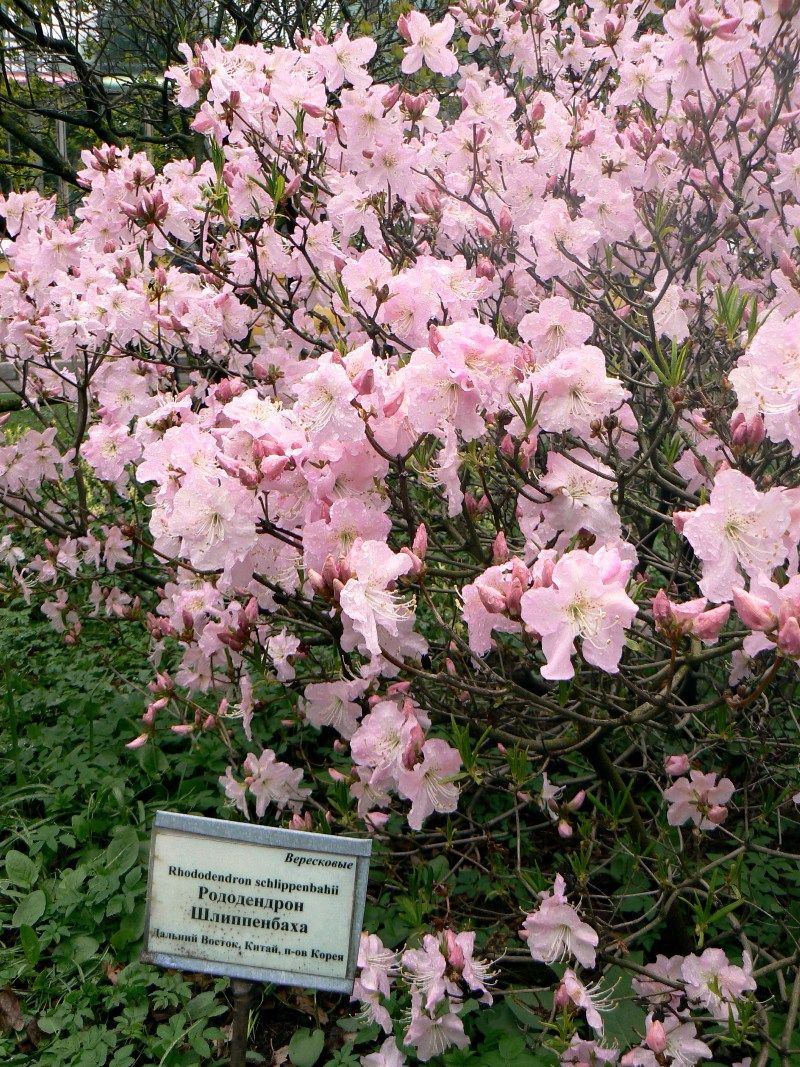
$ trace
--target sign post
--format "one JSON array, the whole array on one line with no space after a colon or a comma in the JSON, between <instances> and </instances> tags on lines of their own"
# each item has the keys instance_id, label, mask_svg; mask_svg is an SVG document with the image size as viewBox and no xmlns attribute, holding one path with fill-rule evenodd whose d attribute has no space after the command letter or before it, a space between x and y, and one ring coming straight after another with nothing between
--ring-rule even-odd
<instances>
[{"instance_id":1,"label":"sign post","mask_svg":"<svg viewBox=\"0 0 800 1067\"><path fill-rule=\"evenodd\" d=\"M143 961L166 967L231 977L234 1005L231 1067L244 1067L249 1005L253 981L352 994L365 902L372 842L368 839L342 837L253 825L160 811L156 814L151 843Z\"/></svg>"}]
</instances>

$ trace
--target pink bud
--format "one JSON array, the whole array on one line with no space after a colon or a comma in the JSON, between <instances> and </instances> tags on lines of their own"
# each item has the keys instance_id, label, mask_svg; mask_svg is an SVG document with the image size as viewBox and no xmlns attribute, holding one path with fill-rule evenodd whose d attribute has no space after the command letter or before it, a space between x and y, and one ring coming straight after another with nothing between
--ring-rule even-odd
<instances>
[{"instance_id":1,"label":"pink bud","mask_svg":"<svg viewBox=\"0 0 800 1067\"><path fill-rule=\"evenodd\" d=\"M463 951L458 943L456 936L450 929L445 931L445 937L447 949L447 956L449 964L458 971L462 971L466 962Z\"/></svg>"},{"instance_id":2,"label":"pink bud","mask_svg":"<svg viewBox=\"0 0 800 1067\"><path fill-rule=\"evenodd\" d=\"M689 757L686 754L670 755L665 761L665 769L668 774L672 776L677 776L682 775L689 771L690 767Z\"/></svg>"},{"instance_id":3,"label":"pink bud","mask_svg":"<svg viewBox=\"0 0 800 1067\"><path fill-rule=\"evenodd\" d=\"M654 619L660 623L671 621L674 615L673 606L663 589L659 589L652 601L652 608Z\"/></svg>"},{"instance_id":4,"label":"pink bud","mask_svg":"<svg viewBox=\"0 0 800 1067\"><path fill-rule=\"evenodd\" d=\"M284 188L282 200L285 201L292 197L300 188L302 179L300 174L296 174Z\"/></svg>"},{"instance_id":5,"label":"pink bud","mask_svg":"<svg viewBox=\"0 0 800 1067\"><path fill-rule=\"evenodd\" d=\"M557 832L561 838L568 839L572 837L574 832L572 826L564 819L559 819L557 826Z\"/></svg>"},{"instance_id":6,"label":"pink bud","mask_svg":"<svg viewBox=\"0 0 800 1067\"><path fill-rule=\"evenodd\" d=\"M491 586L478 583L477 589L480 600L487 611L494 614L503 614L507 609L507 598L500 591Z\"/></svg>"},{"instance_id":7,"label":"pink bud","mask_svg":"<svg viewBox=\"0 0 800 1067\"><path fill-rule=\"evenodd\" d=\"M795 658L800 657L800 625L796 617L790 617L784 623L779 630L777 644L780 651L785 655Z\"/></svg>"},{"instance_id":8,"label":"pink bud","mask_svg":"<svg viewBox=\"0 0 800 1067\"><path fill-rule=\"evenodd\" d=\"M404 40L410 43L411 41L411 36L408 24L407 16L403 14L398 17L397 24L397 28L400 35Z\"/></svg>"},{"instance_id":9,"label":"pink bud","mask_svg":"<svg viewBox=\"0 0 800 1067\"><path fill-rule=\"evenodd\" d=\"M412 544L412 552L420 559L424 559L427 552L428 544L428 538L426 526L424 524L420 524L417 529Z\"/></svg>"},{"instance_id":10,"label":"pink bud","mask_svg":"<svg viewBox=\"0 0 800 1067\"><path fill-rule=\"evenodd\" d=\"M748 439L747 443L752 447L757 447L764 441L766 434L764 419L760 414L756 414L750 421L748 433Z\"/></svg>"},{"instance_id":11,"label":"pink bud","mask_svg":"<svg viewBox=\"0 0 800 1067\"><path fill-rule=\"evenodd\" d=\"M769 603L762 598L757 597L743 589L733 588L733 595L734 605L741 621L752 630L767 631L772 629L777 621Z\"/></svg>"},{"instance_id":12,"label":"pink bud","mask_svg":"<svg viewBox=\"0 0 800 1067\"><path fill-rule=\"evenodd\" d=\"M568 991L562 982L557 988L554 1000L555 1006L560 1009L562 1009L569 1006L571 1002Z\"/></svg>"},{"instance_id":13,"label":"pink bud","mask_svg":"<svg viewBox=\"0 0 800 1067\"><path fill-rule=\"evenodd\" d=\"M513 220L510 212L507 206L503 205L498 214L497 222L500 232L504 234L509 234L513 228Z\"/></svg>"},{"instance_id":14,"label":"pink bud","mask_svg":"<svg viewBox=\"0 0 800 1067\"><path fill-rule=\"evenodd\" d=\"M720 37L730 37L740 25L743 20L740 18L731 18L720 21L715 28L715 34Z\"/></svg>"},{"instance_id":15,"label":"pink bud","mask_svg":"<svg viewBox=\"0 0 800 1067\"><path fill-rule=\"evenodd\" d=\"M653 1053L658 1054L663 1053L667 1047L667 1035L662 1022L656 1019L651 1019L646 1029L645 1042L647 1046Z\"/></svg>"},{"instance_id":16,"label":"pink bud","mask_svg":"<svg viewBox=\"0 0 800 1067\"><path fill-rule=\"evenodd\" d=\"M424 562L415 555L407 546L403 546L400 550L401 553L409 557L412 564L410 568L406 573L406 577L417 579L423 576L426 570Z\"/></svg>"},{"instance_id":17,"label":"pink bud","mask_svg":"<svg viewBox=\"0 0 800 1067\"><path fill-rule=\"evenodd\" d=\"M334 768L329 768L328 773L331 779L336 782L341 782L346 781L345 775L341 773L341 772Z\"/></svg>"},{"instance_id":18,"label":"pink bud","mask_svg":"<svg viewBox=\"0 0 800 1067\"><path fill-rule=\"evenodd\" d=\"M728 619L730 612L730 604L724 604L703 613L696 617L692 625L692 631L702 642L710 644L717 642L721 631Z\"/></svg>"},{"instance_id":19,"label":"pink bud","mask_svg":"<svg viewBox=\"0 0 800 1067\"><path fill-rule=\"evenodd\" d=\"M493 542L493 564L498 565L505 563L509 558L509 551L506 539L503 531L499 531Z\"/></svg>"},{"instance_id":20,"label":"pink bud","mask_svg":"<svg viewBox=\"0 0 800 1067\"><path fill-rule=\"evenodd\" d=\"M496 270L493 263L485 256L479 256L475 265L475 272L477 276L485 279L492 280L496 274Z\"/></svg>"},{"instance_id":21,"label":"pink bud","mask_svg":"<svg viewBox=\"0 0 800 1067\"><path fill-rule=\"evenodd\" d=\"M144 733L125 745L126 748L133 750L143 747L147 743L150 738L150 734Z\"/></svg>"},{"instance_id":22,"label":"pink bud","mask_svg":"<svg viewBox=\"0 0 800 1067\"><path fill-rule=\"evenodd\" d=\"M267 479L275 479L284 471L290 462L288 457L284 456L272 455L263 459L259 466L262 473Z\"/></svg>"},{"instance_id":23,"label":"pink bud","mask_svg":"<svg viewBox=\"0 0 800 1067\"><path fill-rule=\"evenodd\" d=\"M172 733L183 736L190 735L194 730L194 726L191 724L173 724L170 728Z\"/></svg>"},{"instance_id":24,"label":"pink bud","mask_svg":"<svg viewBox=\"0 0 800 1067\"><path fill-rule=\"evenodd\" d=\"M566 805L567 809L572 812L578 811L584 803L586 796L586 790L580 790Z\"/></svg>"},{"instance_id":25,"label":"pink bud","mask_svg":"<svg viewBox=\"0 0 800 1067\"><path fill-rule=\"evenodd\" d=\"M400 97L402 90L399 84L391 87L384 95L381 99L381 103L385 110L389 110L396 104Z\"/></svg>"},{"instance_id":26,"label":"pink bud","mask_svg":"<svg viewBox=\"0 0 800 1067\"><path fill-rule=\"evenodd\" d=\"M519 618L521 614L521 600L525 590L525 585L520 581L518 577L514 576L511 580L506 598L508 613L513 618Z\"/></svg>"},{"instance_id":27,"label":"pink bud","mask_svg":"<svg viewBox=\"0 0 800 1067\"><path fill-rule=\"evenodd\" d=\"M325 582L321 575L316 571L310 568L308 571L308 579L313 591L318 595L322 595L328 590Z\"/></svg>"},{"instance_id":28,"label":"pink bud","mask_svg":"<svg viewBox=\"0 0 800 1067\"><path fill-rule=\"evenodd\" d=\"M721 825L725 820L728 813L726 807L719 805L715 805L708 811L707 816L708 820L715 825Z\"/></svg>"}]
</instances>

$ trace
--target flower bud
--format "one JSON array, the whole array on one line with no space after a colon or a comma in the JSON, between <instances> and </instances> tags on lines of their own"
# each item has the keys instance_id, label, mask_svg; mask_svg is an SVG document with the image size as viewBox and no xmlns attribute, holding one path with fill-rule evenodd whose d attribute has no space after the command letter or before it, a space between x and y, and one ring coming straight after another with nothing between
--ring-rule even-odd
<instances>
[{"instance_id":1,"label":"flower bud","mask_svg":"<svg viewBox=\"0 0 800 1067\"><path fill-rule=\"evenodd\" d=\"M741 621L752 630L766 631L772 629L777 621L770 605L767 601L748 592L743 589L733 588L733 595L734 605Z\"/></svg>"},{"instance_id":2,"label":"flower bud","mask_svg":"<svg viewBox=\"0 0 800 1067\"><path fill-rule=\"evenodd\" d=\"M482 584L478 584L477 589L479 597L485 609L492 614L501 614L506 612L508 606L506 597L498 590L491 586Z\"/></svg>"},{"instance_id":3,"label":"flower bud","mask_svg":"<svg viewBox=\"0 0 800 1067\"><path fill-rule=\"evenodd\" d=\"M689 757L685 754L675 754L667 757L665 761L665 769L668 774L674 777L682 775L689 771L690 767L690 762Z\"/></svg>"},{"instance_id":4,"label":"flower bud","mask_svg":"<svg viewBox=\"0 0 800 1067\"><path fill-rule=\"evenodd\" d=\"M705 643L714 643L718 640L721 631L728 619L730 612L730 604L724 604L704 612L695 618L692 625L692 632Z\"/></svg>"},{"instance_id":5,"label":"flower bud","mask_svg":"<svg viewBox=\"0 0 800 1067\"><path fill-rule=\"evenodd\" d=\"M390 110L398 101L401 95L402 90L399 84L391 87L384 95L381 99L381 103L386 111Z\"/></svg>"},{"instance_id":6,"label":"flower bud","mask_svg":"<svg viewBox=\"0 0 800 1067\"><path fill-rule=\"evenodd\" d=\"M498 566L508 561L510 555L506 539L503 531L499 531L493 542L493 563Z\"/></svg>"},{"instance_id":7,"label":"flower bud","mask_svg":"<svg viewBox=\"0 0 800 1067\"><path fill-rule=\"evenodd\" d=\"M650 1050L657 1055L664 1052L667 1047L667 1035L662 1022L656 1019L651 1019L647 1026L645 1038L645 1043Z\"/></svg>"},{"instance_id":8,"label":"flower bud","mask_svg":"<svg viewBox=\"0 0 800 1067\"><path fill-rule=\"evenodd\" d=\"M420 560L424 558L427 552L428 544L428 538L426 526L423 524L419 524L412 543L412 551Z\"/></svg>"},{"instance_id":9,"label":"flower bud","mask_svg":"<svg viewBox=\"0 0 800 1067\"><path fill-rule=\"evenodd\" d=\"M777 642L778 648L783 654L793 658L800 658L800 625L796 617L790 617L784 623L778 632L778 638Z\"/></svg>"}]
</instances>

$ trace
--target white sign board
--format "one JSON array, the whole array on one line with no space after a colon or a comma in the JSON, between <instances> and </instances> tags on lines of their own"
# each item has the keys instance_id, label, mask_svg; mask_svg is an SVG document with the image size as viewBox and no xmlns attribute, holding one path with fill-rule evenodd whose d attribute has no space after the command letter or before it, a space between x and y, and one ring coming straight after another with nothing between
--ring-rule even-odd
<instances>
[{"instance_id":1,"label":"white sign board","mask_svg":"<svg viewBox=\"0 0 800 1067\"><path fill-rule=\"evenodd\" d=\"M238 823L158 811L155 818L150 855L147 914L143 960L162 966L264 982L350 993L353 987L367 885L371 841Z\"/></svg>"}]
</instances>

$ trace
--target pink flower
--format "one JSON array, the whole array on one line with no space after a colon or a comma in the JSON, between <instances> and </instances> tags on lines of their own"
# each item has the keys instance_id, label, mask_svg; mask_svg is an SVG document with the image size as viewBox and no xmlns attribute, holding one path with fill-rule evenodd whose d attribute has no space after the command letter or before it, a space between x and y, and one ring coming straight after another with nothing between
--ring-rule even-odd
<instances>
[{"instance_id":1,"label":"pink flower","mask_svg":"<svg viewBox=\"0 0 800 1067\"><path fill-rule=\"evenodd\" d=\"M357 982L359 989L374 993L380 993L385 996L390 996L392 978L397 974L397 954L386 948L378 936L365 931L361 935L359 945Z\"/></svg>"},{"instance_id":2,"label":"pink flower","mask_svg":"<svg viewBox=\"0 0 800 1067\"><path fill-rule=\"evenodd\" d=\"M731 384L736 392L739 404L735 417L740 415L750 423L757 416L763 416L763 425L770 440L777 443L788 440L795 456L800 454L800 354L798 348L798 316L784 317L780 309L775 309L760 327L736 366L729 374ZM754 429L758 436L758 423Z\"/></svg>"},{"instance_id":3,"label":"pink flower","mask_svg":"<svg viewBox=\"0 0 800 1067\"><path fill-rule=\"evenodd\" d=\"M295 679L294 657L299 651L301 644L300 640L284 628L276 634L269 638L267 642L267 653L272 663L277 679L282 682L287 682Z\"/></svg>"},{"instance_id":4,"label":"pink flower","mask_svg":"<svg viewBox=\"0 0 800 1067\"><path fill-rule=\"evenodd\" d=\"M717 775L693 770L688 777L679 778L663 793L670 806L667 815L667 822L673 826L680 826L690 820L701 829L708 830L713 829L724 819L725 807L735 791L734 783L725 777L717 781Z\"/></svg>"},{"instance_id":5,"label":"pink flower","mask_svg":"<svg viewBox=\"0 0 800 1067\"><path fill-rule=\"evenodd\" d=\"M604 1028L603 1018L601 1012L610 1010L614 1006L611 1002L611 991L601 991L598 984L589 986L583 983L572 969L567 969L564 973L556 994L556 1003L559 1003L559 998L566 1003L571 1003L577 1008L584 1010L587 1023L597 1033L602 1036Z\"/></svg>"},{"instance_id":6,"label":"pink flower","mask_svg":"<svg viewBox=\"0 0 800 1067\"><path fill-rule=\"evenodd\" d=\"M418 763L409 770L401 770L398 782L398 790L401 796L412 801L412 806L408 816L408 822L411 829L420 830L425 819L433 813L451 813L457 809L459 790L454 780L461 768L461 758L458 751L439 739L429 739L422 746L422 762Z\"/></svg>"},{"instance_id":7,"label":"pink flower","mask_svg":"<svg viewBox=\"0 0 800 1067\"><path fill-rule=\"evenodd\" d=\"M421 745L423 733L418 717L414 714L409 702L401 709L394 700L384 700L377 703L363 719L351 739L351 752L355 763L370 769L369 781L371 786L378 789L385 785L396 786L401 772L403 755L411 749L416 751Z\"/></svg>"},{"instance_id":8,"label":"pink flower","mask_svg":"<svg viewBox=\"0 0 800 1067\"><path fill-rule=\"evenodd\" d=\"M237 481L227 477L214 480L193 473L186 477L173 499L169 518L166 523L166 531L173 537L180 539L180 550L193 566L202 570L215 570L243 557L256 544L256 524L257 498ZM158 517L157 511L151 521L151 530L157 538L161 530L155 523Z\"/></svg>"},{"instance_id":9,"label":"pink flower","mask_svg":"<svg viewBox=\"0 0 800 1067\"><path fill-rule=\"evenodd\" d=\"M447 984L444 977L447 966L447 961L441 950L438 939L429 934L424 936L421 949L407 949L402 956L402 964L404 976L409 983L421 996L426 1011L433 1012L445 996Z\"/></svg>"},{"instance_id":10,"label":"pink flower","mask_svg":"<svg viewBox=\"0 0 800 1067\"><path fill-rule=\"evenodd\" d=\"M431 70L445 76L453 75L458 69L458 59L446 46L453 34L455 27L454 19L449 14L439 23L432 25L426 15L412 10L408 15L401 16L399 23L400 32L411 44L405 50L401 67L403 74L413 74L424 64Z\"/></svg>"},{"instance_id":11,"label":"pink flower","mask_svg":"<svg viewBox=\"0 0 800 1067\"><path fill-rule=\"evenodd\" d=\"M395 553L383 542L372 540L362 541L358 539L346 559L352 576L341 589L339 600L345 623L350 627L353 637L348 643L353 647L362 644L371 655L378 656L381 652L381 642L385 634L400 638L402 624L414 620L414 601L402 598L394 588L397 579L411 569L412 561L407 554Z\"/></svg>"},{"instance_id":12,"label":"pink flower","mask_svg":"<svg viewBox=\"0 0 800 1067\"><path fill-rule=\"evenodd\" d=\"M711 1012L717 1020L724 1022L731 1016L736 1020L739 1016L738 1001L742 1000L746 993L756 990L756 983L752 976L752 961L748 953L744 954L742 967L730 964L725 953L719 949L710 948L705 950L700 957L693 955L686 957L682 966L682 976L686 984L687 997L692 1002Z\"/></svg>"},{"instance_id":13,"label":"pink flower","mask_svg":"<svg viewBox=\"0 0 800 1067\"><path fill-rule=\"evenodd\" d=\"M684 958L678 954L668 958L659 953L654 962L648 964L647 970L654 976L660 976L667 981L659 981L657 977L641 976L637 975L633 977L632 984L635 991L652 1008L663 1005L667 1005L676 1010L682 1001L683 993L682 985L683 981L681 970Z\"/></svg>"},{"instance_id":14,"label":"pink flower","mask_svg":"<svg viewBox=\"0 0 800 1067\"><path fill-rule=\"evenodd\" d=\"M521 338L530 344L537 365L549 362L565 349L581 347L592 335L593 327L591 319L583 313L575 311L565 298L556 296L544 299L540 303L537 311L524 315L518 325L518 331Z\"/></svg>"},{"instance_id":15,"label":"pink flower","mask_svg":"<svg viewBox=\"0 0 800 1067\"><path fill-rule=\"evenodd\" d=\"M349 681L343 681L315 683L306 685L302 707L305 719L319 730L324 726L332 726L344 739L351 739L358 726L358 721L362 714L362 707L353 699L363 694L367 686L365 681L357 679Z\"/></svg>"},{"instance_id":16,"label":"pink flower","mask_svg":"<svg viewBox=\"0 0 800 1067\"><path fill-rule=\"evenodd\" d=\"M475 936L474 931L465 931L455 935L451 930L446 930L444 935L445 939L445 949L449 966L453 971L460 972L463 981L472 992L481 992L480 1002L489 1005L493 1003L493 998L487 987L493 982L494 973L489 962L474 956ZM460 991L454 986L448 990L451 997L460 997Z\"/></svg>"},{"instance_id":17,"label":"pink flower","mask_svg":"<svg viewBox=\"0 0 800 1067\"><path fill-rule=\"evenodd\" d=\"M605 356L596 347L585 345L581 347L563 350L552 361L536 371L519 388L523 401L531 396L534 403L539 402L538 423L542 430L553 432L569 431L588 441L591 436L592 423L603 418L621 406L627 395L620 380L606 376Z\"/></svg>"},{"instance_id":18,"label":"pink flower","mask_svg":"<svg viewBox=\"0 0 800 1067\"><path fill-rule=\"evenodd\" d=\"M520 560L515 559L498 566L490 567L473 582L465 586L462 590L464 620L467 624L470 650L477 657L485 655L494 645L492 632L517 633L522 630L518 618L509 618L510 609L514 608L514 614L518 617L523 593L530 583L529 571Z\"/></svg>"},{"instance_id":19,"label":"pink flower","mask_svg":"<svg viewBox=\"0 0 800 1067\"><path fill-rule=\"evenodd\" d=\"M519 935L527 942L533 959L541 962L552 963L566 959L572 956L586 969L594 968L599 937L596 932L580 919L575 909L568 903L565 892L565 883L562 875L556 875L553 892L542 894L542 901L537 910L527 916Z\"/></svg>"},{"instance_id":20,"label":"pink flower","mask_svg":"<svg viewBox=\"0 0 800 1067\"><path fill-rule=\"evenodd\" d=\"M303 775L302 770L278 761L273 750L264 750L258 758L252 753L247 755L243 765L246 775L244 783L256 799L256 812L259 818L264 816L268 804L273 803L279 811L289 805L297 805L310 794L310 790L298 788Z\"/></svg>"},{"instance_id":21,"label":"pink flower","mask_svg":"<svg viewBox=\"0 0 800 1067\"><path fill-rule=\"evenodd\" d=\"M529 629L540 635L547 663L540 673L548 680L570 679L575 673L571 658L576 653L575 640L580 636L583 656L587 662L609 673L616 673L624 644L624 630L630 625L639 608L625 593L625 584L632 564L621 559L616 548L602 549L593 556L581 549L566 553L553 567L551 585L528 590L522 597L522 617Z\"/></svg>"},{"instance_id":22,"label":"pink flower","mask_svg":"<svg viewBox=\"0 0 800 1067\"><path fill-rule=\"evenodd\" d=\"M463 1023L457 1014L449 1007L436 1017L429 1016L420 1009L418 997L412 1000L412 1019L403 1039L404 1043L413 1047L419 1060L425 1062L441 1054L451 1047L466 1048L470 1043L464 1031Z\"/></svg>"},{"instance_id":23,"label":"pink flower","mask_svg":"<svg viewBox=\"0 0 800 1067\"><path fill-rule=\"evenodd\" d=\"M349 29L346 25L331 43L312 50L312 56L320 65L323 71L328 89L332 91L337 90L346 82L357 88L363 88L369 85L372 79L363 68L374 56L377 48L376 42L368 37L360 37L353 40L349 38Z\"/></svg>"},{"instance_id":24,"label":"pink flower","mask_svg":"<svg viewBox=\"0 0 800 1067\"><path fill-rule=\"evenodd\" d=\"M703 576L699 587L710 600L717 602L731 599L733 588L742 585L741 570L752 578L760 574L767 575L787 557L787 550L783 539L788 532L790 520L789 508L780 489L774 488L762 493L757 491L751 479L736 470L728 469L717 474L709 502L683 517L682 532L703 564Z\"/></svg>"},{"instance_id":25,"label":"pink flower","mask_svg":"<svg viewBox=\"0 0 800 1067\"><path fill-rule=\"evenodd\" d=\"M660 1054L661 1060L656 1059L656 1054L649 1048L642 1047L625 1053L620 1061L623 1067L659 1067L664 1058L675 1067L691 1067L703 1058L711 1058L712 1052L708 1045L697 1039L697 1030L692 1022L684 1022L677 1016L669 1015L664 1018L662 1025L666 1039L665 1049ZM649 1015L645 1023L647 1033L652 1033L653 1017Z\"/></svg>"},{"instance_id":26,"label":"pink flower","mask_svg":"<svg viewBox=\"0 0 800 1067\"><path fill-rule=\"evenodd\" d=\"M551 450L547 458L547 471L539 480L540 488L551 495L551 499L538 503L531 500L529 496L520 497L518 508L520 526L528 541L536 545L546 545L559 535L556 547L566 547L571 539L582 530L593 533L600 543L611 543L619 539L621 531L620 517L610 497L616 478L612 469L597 461L586 449L572 449L566 456Z\"/></svg>"},{"instance_id":27,"label":"pink flower","mask_svg":"<svg viewBox=\"0 0 800 1067\"><path fill-rule=\"evenodd\" d=\"M576 1034L572 1037L570 1046L562 1053L561 1060L562 1064L574 1067L600 1067L604 1064L615 1064L619 1058L619 1050L600 1046L596 1042L587 1040Z\"/></svg>"},{"instance_id":28,"label":"pink flower","mask_svg":"<svg viewBox=\"0 0 800 1067\"><path fill-rule=\"evenodd\" d=\"M233 777L233 768L228 765L225 776L219 779L224 789L226 797L233 803L235 807L243 813L249 819L249 813L247 805L247 787L245 783L239 781Z\"/></svg>"},{"instance_id":29,"label":"pink flower","mask_svg":"<svg viewBox=\"0 0 800 1067\"><path fill-rule=\"evenodd\" d=\"M399 1050L394 1038L390 1037L385 1040L378 1052L369 1054L361 1058L361 1067L403 1067L407 1062L406 1056Z\"/></svg>"},{"instance_id":30,"label":"pink flower","mask_svg":"<svg viewBox=\"0 0 800 1067\"><path fill-rule=\"evenodd\" d=\"M343 366L321 359L313 372L305 376L296 386L297 402L295 409L298 418L307 429L311 440L317 445L332 441L351 443L360 441L364 436L364 424L353 402L357 394Z\"/></svg>"}]
</instances>

